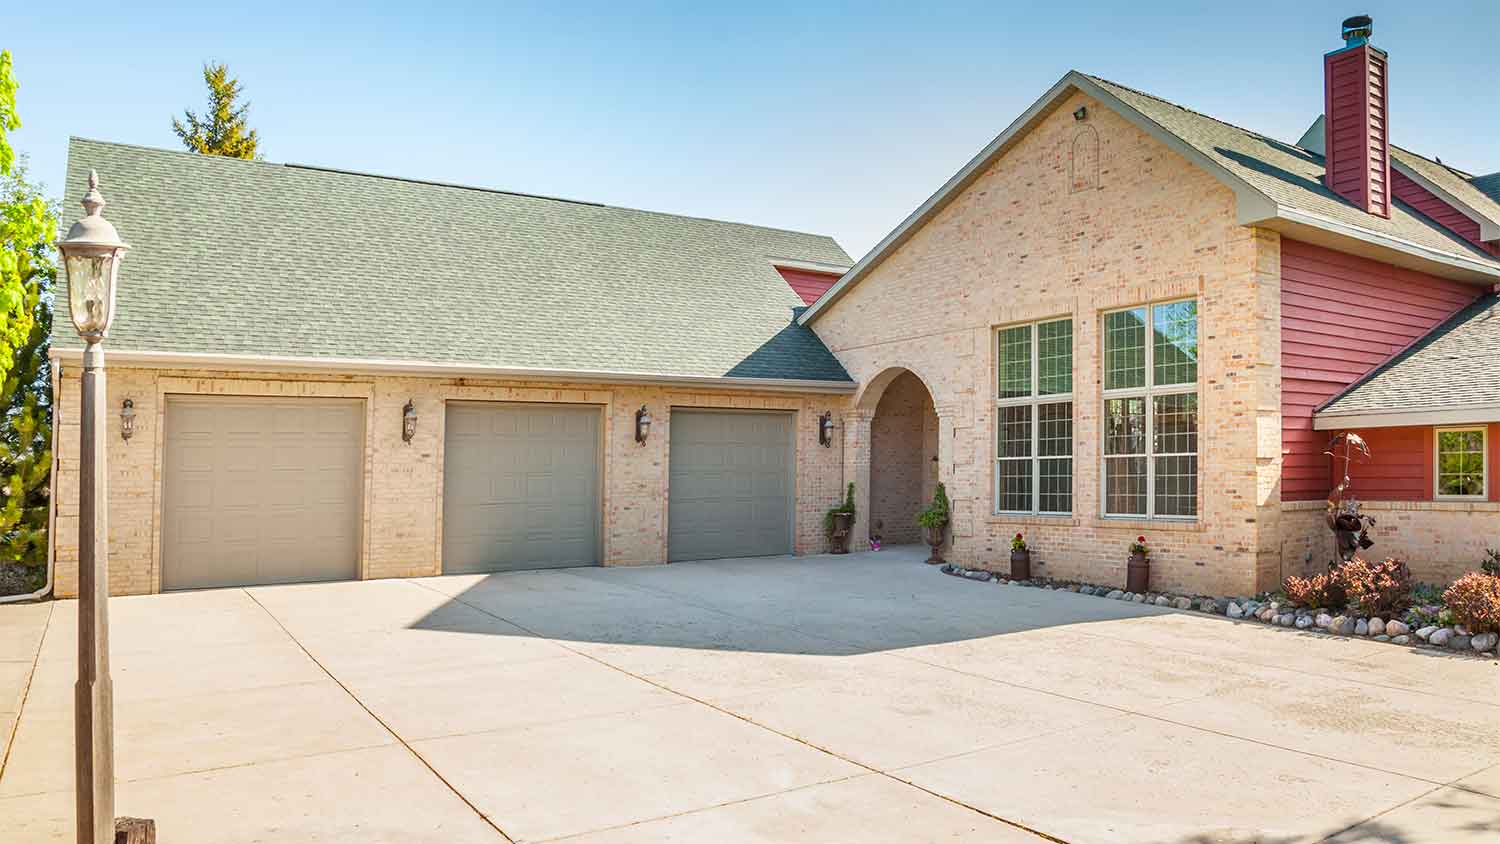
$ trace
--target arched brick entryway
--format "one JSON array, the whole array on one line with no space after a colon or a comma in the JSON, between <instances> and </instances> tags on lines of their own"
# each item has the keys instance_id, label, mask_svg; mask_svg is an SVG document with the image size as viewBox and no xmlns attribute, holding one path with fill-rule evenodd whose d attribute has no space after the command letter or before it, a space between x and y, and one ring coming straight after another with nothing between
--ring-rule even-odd
<instances>
[{"instance_id":1,"label":"arched brick entryway","mask_svg":"<svg viewBox=\"0 0 1500 844\"><path fill-rule=\"evenodd\" d=\"M852 549L867 550L872 532L879 534L886 545L921 543L923 535L915 523L916 513L931 500L939 479L940 424L933 393L921 375L902 367L891 367L865 382L846 418L845 454L846 476L856 484L856 503L859 514L851 539Z\"/></svg>"}]
</instances>

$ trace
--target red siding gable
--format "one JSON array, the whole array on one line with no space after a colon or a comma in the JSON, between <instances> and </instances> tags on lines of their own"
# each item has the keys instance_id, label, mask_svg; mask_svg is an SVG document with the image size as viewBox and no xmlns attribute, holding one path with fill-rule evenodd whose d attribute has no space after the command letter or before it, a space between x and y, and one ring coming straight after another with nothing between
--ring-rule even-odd
<instances>
[{"instance_id":1,"label":"red siding gable","mask_svg":"<svg viewBox=\"0 0 1500 844\"><path fill-rule=\"evenodd\" d=\"M1312 430L1314 409L1421 337L1482 294L1476 288L1415 271L1284 238L1281 251L1282 277L1282 500L1318 500L1329 492L1329 459L1323 455L1330 433Z\"/></svg>"},{"instance_id":2,"label":"red siding gable","mask_svg":"<svg viewBox=\"0 0 1500 844\"><path fill-rule=\"evenodd\" d=\"M1481 228L1480 224L1449 205L1443 200L1400 172L1392 171L1393 196L1405 203L1450 231L1493 255L1500 256L1500 243L1486 243L1480 239Z\"/></svg>"},{"instance_id":3,"label":"red siding gable","mask_svg":"<svg viewBox=\"0 0 1500 844\"><path fill-rule=\"evenodd\" d=\"M815 301L840 278L840 274L777 266L776 268L792 289L803 299L804 303L810 305Z\"/></svg>"},{"instance_id":4,"label":"red siding gable","mask_svg":"<svg viewBox=\"0 0 1500 844\"><path fill-rule=\"evenodd\" d=\"M1368 213L1390 217L1390 177L1387 116L1387 55L1366 43L1357 47L1336 51L1325 56L1325 185Z\"/></svg>"}]
</instances>

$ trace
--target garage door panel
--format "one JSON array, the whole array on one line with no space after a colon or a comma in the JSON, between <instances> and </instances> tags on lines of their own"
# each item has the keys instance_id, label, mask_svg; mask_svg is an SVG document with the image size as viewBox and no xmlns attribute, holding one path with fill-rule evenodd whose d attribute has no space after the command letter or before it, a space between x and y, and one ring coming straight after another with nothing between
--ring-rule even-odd
<instances>
[{"instance_id":1,"label":"garage door panel","mask_svg":"<svg viewBox=\"0 0 1500 844\"><path fill-rule=\"evenodd\" d=\"M669 512L669 560L684 560L791 553L792 465L791 414L672 410L670 423Z\"/></svg>"},{"instance_id":2,"label":"garage door panel","mask_svg":"<svg viewBox=\"0 0 1500 844\"><path fill-rule=\"evenodd\" d=\"M363 402L351 400L168 396L164 445L162 584L165 589L353 578L357 573L362 467Z\"/></svg>"},{"instance_id":3,"label":"garage door panel","mask_svg":"<svg viewBox=\"0 0 1500 844\"><path fill-rule=\"evenodd\" d=\"M599 434L600 412L597 406L455 403L448 407L445 451L443 568L445 572L480 572L598 563Z\"/></svg>"}]
</instances>

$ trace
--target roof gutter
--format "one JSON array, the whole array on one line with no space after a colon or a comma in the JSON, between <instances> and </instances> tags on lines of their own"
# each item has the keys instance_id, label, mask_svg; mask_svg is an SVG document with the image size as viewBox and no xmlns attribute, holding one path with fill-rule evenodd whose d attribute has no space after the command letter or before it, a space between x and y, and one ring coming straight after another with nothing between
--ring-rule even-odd
<instances>
[{"instance_id":1,"label":"roof gutter","mask_svg":"<svg viewBox=\"0 0 1500 844\"><path fill-rule=\"evenodd\" d=\"M120 365L141 368L215 369L243 371L416 376L617 384L653 384L744 391L783 391L846 394L855 392L857 385L851 381L760 378L615 371L529 368L382 359L223 354L112 349L107 352L108 359ZM56 361L81 362L82 349L52 347L51 356Z\"/></svg>"},{"instance_id":2,"label":"roof gutter","mask_svg":"<svg viewBox=\"0 0 1500 844\"><path fill-rule=\"evenodd\" d=\"M1450 408L1433 408L1318 412L1314 414L1313 426L1315 430L1339 430L1355 428L1369 428L1492 423L1500 419L1500 404L1487 404Z\"/></svg>"}]
</instances>

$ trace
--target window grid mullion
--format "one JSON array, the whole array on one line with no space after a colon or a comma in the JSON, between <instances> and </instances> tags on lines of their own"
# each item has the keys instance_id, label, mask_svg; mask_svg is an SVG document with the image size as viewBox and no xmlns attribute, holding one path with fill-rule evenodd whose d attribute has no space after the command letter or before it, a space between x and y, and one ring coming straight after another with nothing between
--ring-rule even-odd
<instances>
[{"instance_id":1,"label":"window grid mullion","mask_svg":"<svg viewBox=\"0 0 1500 844\"><path fill-rule=\"evenodd\" d=\"M1040 369L1039 346L1040 323L1034 323L1030 332L1032 346L1031 361L1031 424L1031 473L1032 479L1031 502L1031 510L1033 514L1040 512L1040 479L1039 440L1040 418L1039 408L1040 390Z\"/></svg>"},{"instance_id":2,"label":"window grid mullion","mask_svg":"<svg viewBox=\"0 0 1500 844\"><path fill-rule=\"evenodd\" d=\"M1145 407L1145 426L1146 436L1144 446L1146 457L1146 518L1155 518L1155 473L1156 463L1154 451L1154 433L1155 399L1153 391L1155 387L1154 374L1154 313L1155 305L1149 305L1146 309L1145 342L1145 358L1146 368L1144 382L1146 388L1144 401Z\"/></svg>"}]
</instances>

